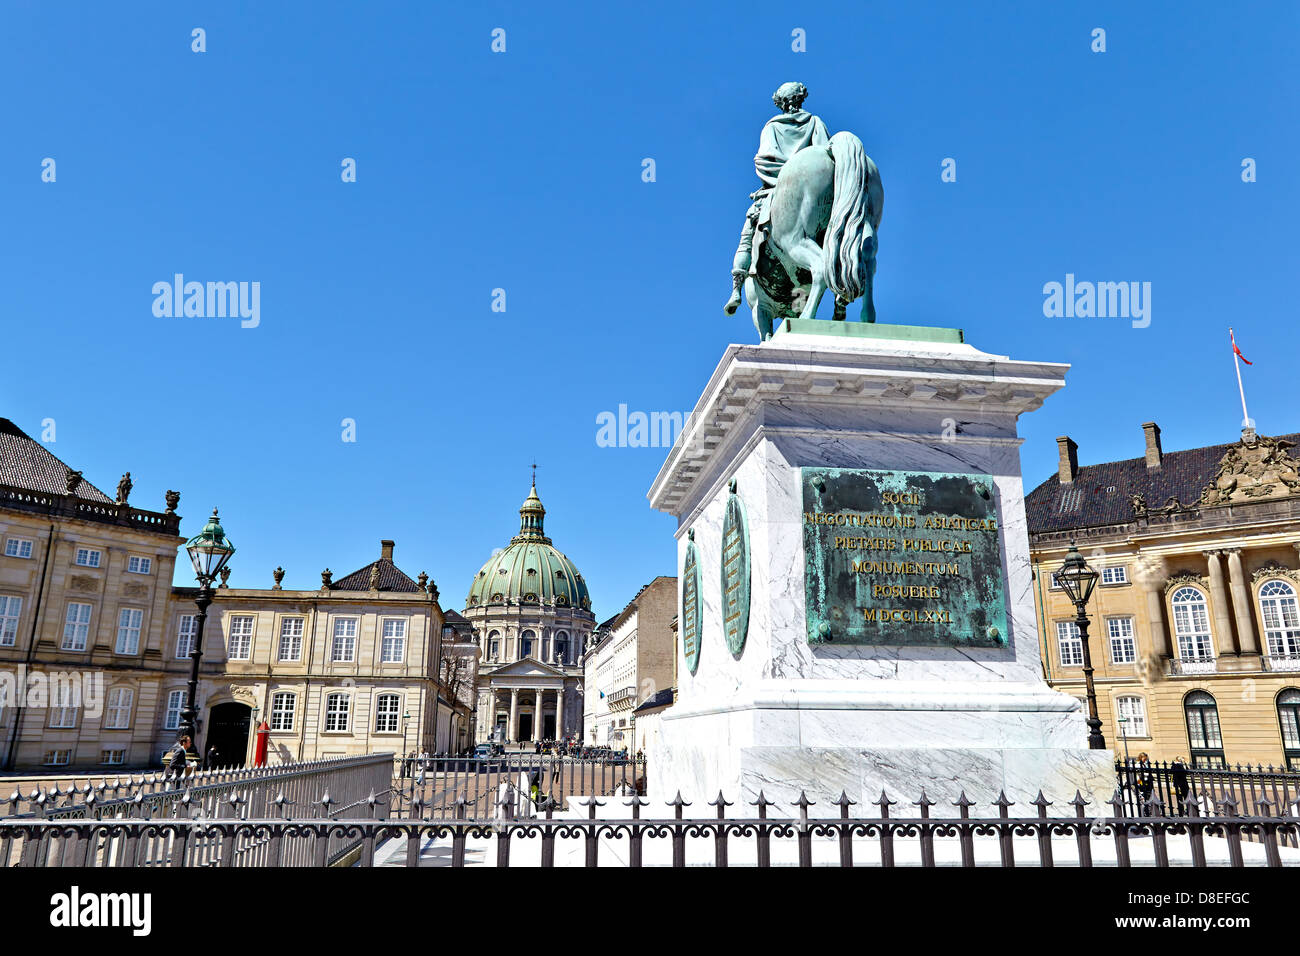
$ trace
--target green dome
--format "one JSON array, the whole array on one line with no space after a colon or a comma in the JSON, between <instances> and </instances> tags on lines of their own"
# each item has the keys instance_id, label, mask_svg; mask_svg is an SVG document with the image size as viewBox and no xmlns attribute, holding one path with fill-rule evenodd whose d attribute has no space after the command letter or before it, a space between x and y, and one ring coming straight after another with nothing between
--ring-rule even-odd
<instances>
[{"instance_id":1,"label":"green dome","mask_svg":"<svg viewBox=\"0 0 1300 956\"><path fill-rule=\"evenodd\" d=\"M513 538L509 547L490 558L474 577L466 601L466 608L492 604L539 604L568 606L590 611L590 598L585 581L572 562L551 545L551 540L543 534L544 509L534 486L520 510L521 532Z\"/></svg>"}]
</instances>

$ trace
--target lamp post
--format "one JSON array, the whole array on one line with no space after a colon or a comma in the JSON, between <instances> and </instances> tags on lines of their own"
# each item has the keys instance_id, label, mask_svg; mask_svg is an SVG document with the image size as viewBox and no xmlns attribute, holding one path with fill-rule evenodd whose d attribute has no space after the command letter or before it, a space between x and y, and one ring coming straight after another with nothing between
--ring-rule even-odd
<instances>
[{"instance_id":1,"label":"lamp post","mask_svg":"<svg viewBox=\"0 0 1300 956\"><path fill-rule=\"evenodd\" d=\"M1054 581L1063 589L1076 608L1075 624L1080 633L1089 715L1087 722L1089 728L1088 741L1090 749L1106 749L1098 714L1088 634L1089 620L1086 614L1086 606L1099 577L1098 572L1089 567L1072 540L1065 560L1061 568L1053 574Z\"/></svg>"},{"instance_id":2,"label":"lamp post","mask_svg":"<svg viewBox=\"0 0 1300 956\"><path fill-rule=\"evenodd\" d=\"M178 739L188 736L192 747L197 753L196 730L197 720L196 695L206 613L213 599L212 583L228 562L235 549L219 523L218 512L215 507L211 517L199 534L188 540L186 547L201 586L194 600L198 609L194 642L190 652L191 666L186 705L182 711Z\"/></svg>"}]
</instances>

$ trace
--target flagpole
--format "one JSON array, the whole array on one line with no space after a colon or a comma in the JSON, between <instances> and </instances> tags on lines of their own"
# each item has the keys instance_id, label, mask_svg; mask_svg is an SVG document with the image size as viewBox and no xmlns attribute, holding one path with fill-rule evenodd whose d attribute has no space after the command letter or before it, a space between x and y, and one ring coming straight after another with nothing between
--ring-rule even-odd
<instances>
[{"instance_id":1,"label":"flagpole","mask_svg":"<svg viewBox=\"0 0 1300 956\"><path fill-rule=\"evenodd\" d=\"M1230 326L1230 341L1232 342L1234 363L1239 389L1243 411L1243 418L1242 427L1247 428L1252 427L1252 423L1248 414L1241 375L1239 353L1235 344L1235 337L1232 329Z\"/></svg>"}]
</instances>

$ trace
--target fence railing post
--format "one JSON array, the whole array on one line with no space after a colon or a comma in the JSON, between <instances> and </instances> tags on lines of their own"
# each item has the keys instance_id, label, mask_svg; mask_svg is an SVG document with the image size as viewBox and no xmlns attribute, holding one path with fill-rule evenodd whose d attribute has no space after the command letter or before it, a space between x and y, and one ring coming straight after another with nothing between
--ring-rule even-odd
<instances>
[{"instance_id":1,"label":"fence railing post","mask_svg":"<svg viewBox=\"0 0 1300 956\"><path fill-rule=\"evenodd\" d=\"M812 867L811 839L811 832L809 826L808 806L815 805L815 801L810 801L805 792L801 790L799 800L795 802L799 809L799 821L797 827L797 838L799 861L798 865L802 868Z\"/></svg>"},{"instance_id":2,"label":"fence railing post","mask_svg":"<svg viewBox=\"0 0 1300 956\"><path fill-rule=\"evenodd\" d=\"M846 791L842 790L840 796L834 803L840 807L840 823L838 829L838 839L841 868L853 867L852 826L848 823L849 817L849 809L856 802L847 797Z\"/></svg>"},{"instance_id":3,"label":"fence railing post","mask_svg":"<svg viewBox=\"0 0 1300 956\"><path fill-rule=\"evenodd\" d=\"M930 800L923 786L920 799L912 804L919 807L921 823L919 825L919 836L922 868L933 868L935 864L933 837L933 832L928 822L930 807L934 806L935 802Z\"/></svg>"},{"instance_id":4,"label":"fence railing post","mask_svg":"<svg viewBox=\"0 0 1300 956\"><path fill-rule=\"evenodd\" d=\"M720 822L715 830L714 842L715 846L715 868L728 868L728 837L725 822L725 808L733 803L726 801L720 788L716 800L710 801L709 805L716 807L716 819Z\"/></svg>"},{"instance_id":5,"label":"fence railing post","mask_svg":"<svg viewBox=\"0 0 1300 956\"><path fill-rule=\"evenodd\" d=\"M762 868L769 868L771 864L770 857L770 827L766 824L767 814L767 807L776 805L767 800L764 792L760 790L757 800L751 804L757 807L758 818L759 822L756 827L756 837L757 867Z\"/></svg>"},{"instance_id":6,"label":"fence railing post","mask_svg":"<svg viewBox=\"0 0 1300 956\"><path fill-rule=\"evenodd\" d=\"M895 803L887 797L886 791L882 790L880 797L873 804L880 807L881 826L880 830L881 866L891 868L895 866L895 862L892 829L889 824L889 807Z\"/></svg>"},{"instance_id":7,"label":"fence railing post","mask_svg":"<svg viewBox=\"0 0 1300 956\"><path fill-rule=\"evenodd\" d=\"M1032 803L1037 809L1038 820L1037 829L1037 835L1040 867L1049 868L1054 867L1051 837L1051 825L1047 820L1047 808L1053 804L1047 800L1040 789L1035 799Z\"/></svg>"}]
</instances>

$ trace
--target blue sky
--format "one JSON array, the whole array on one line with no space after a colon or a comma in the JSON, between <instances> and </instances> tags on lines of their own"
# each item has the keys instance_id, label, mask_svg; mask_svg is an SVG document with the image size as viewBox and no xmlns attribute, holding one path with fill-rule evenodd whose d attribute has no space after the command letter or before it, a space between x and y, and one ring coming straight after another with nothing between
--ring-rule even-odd
<instances>
[{"instance_id":1,"label":"blue sky","mask_svg":"<svg viewBox=\"0 0 1300 956\"><path fill-rule=\"evenodd\" d=\"M447 607L460 607L474 571L515 532L534 457L550 535L587 575L599 616L611 615L651 576L674 572L673 519L650 511L645 496L665 451L596 446L596 415L605 410L689 410L728 342L755 340L748 316L722 316L735 240L755 181L751 158L776 85L798 78L831 131L855 131L881 170L886 196L876 288L879 321L956 326L981 350L1074 363L1065 390L1021 422L1027 487L1054 471L1058 433L1075 437L1084 463L1141 455L1143 420L1159 421L1167 449L1234 440L1241 421L1226 327L1256 365L1245 370L1251 412L1263 433L1294 432L1295 294L1298 133L1293 49L1300 13L1297 4L654 4L648 5L69 3L8 2L1 11L0 308L4 320L0 412L37 436L44 418L56 420L54 452L108 491L129 468L137 505L161 509L164 489L180 489L187 535L216 503L237 546L232 585L269 587L274 566L287 568L286 586L315 587L323 566L345 574L377 556L380 537L396 538L398 565L435 578ZM1127 319L1045 319L1042 286L1070 273L1082 280L1152 282L1151 326L1135 330ZM152 286L178 272L198 281L260 281L262 322L154 317ZM340 182L343 157L357 160L357 183ZM206 29L207 52L191 52L192 28ZM1243 158L1257 161L1257 182L1241 182ZM941 182L941 162L956 159L957 182ZM1095 27L1106 29L1106 53L1090 50ZM56 160L56 182L41 182L43 158ZM496 27L506 30L506 53L489 50ZM343 418L356 420L356 442L341 441ZM806 30L806 53L791 51L794 29ZM645 157L656 160L656 182L641 181ZM506 289L506 312L491 311L495 288Z\"/></svg>"}]
</instances>

